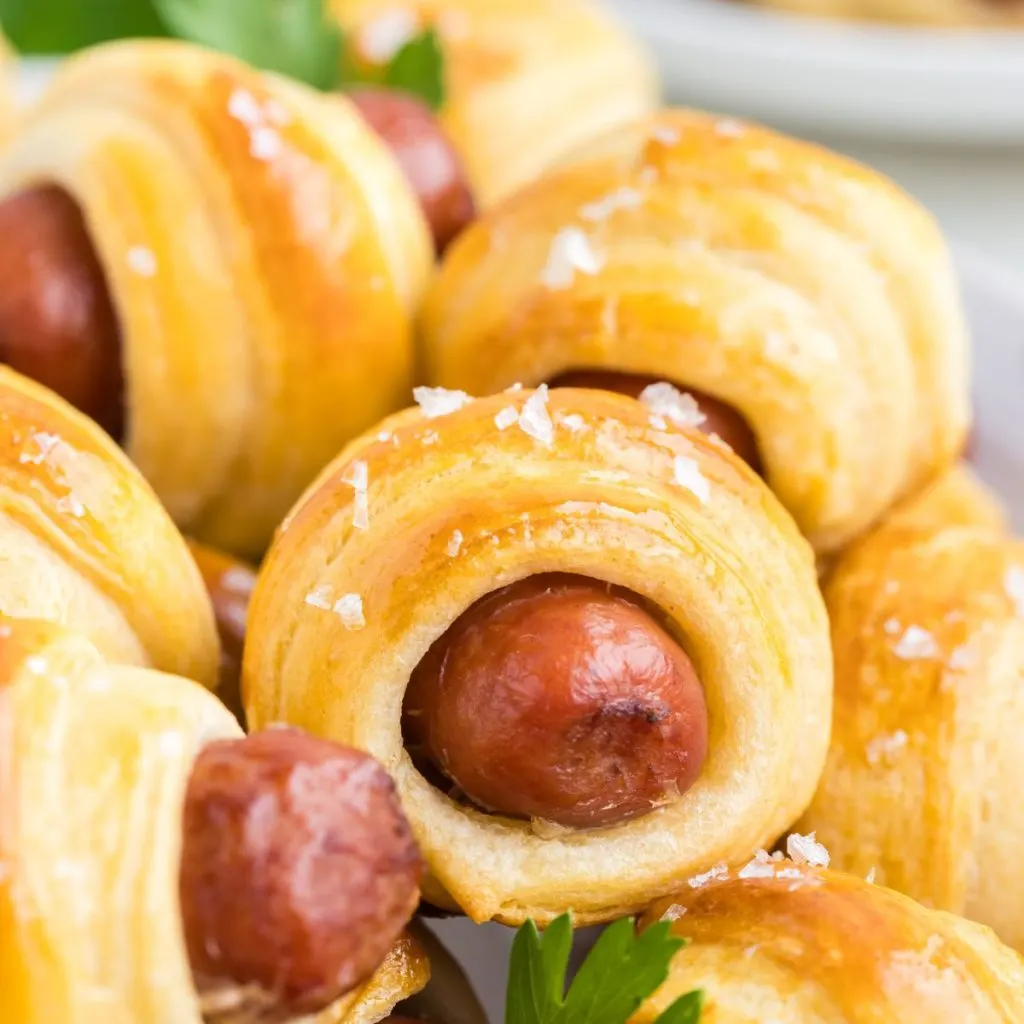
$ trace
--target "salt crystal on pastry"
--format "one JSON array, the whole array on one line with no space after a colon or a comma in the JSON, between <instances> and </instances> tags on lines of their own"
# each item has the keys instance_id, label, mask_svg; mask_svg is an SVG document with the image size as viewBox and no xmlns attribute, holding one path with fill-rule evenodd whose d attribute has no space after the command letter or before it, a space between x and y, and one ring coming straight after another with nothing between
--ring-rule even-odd
<instances>
[{"instance_id":1,"label":"salt crystal on pastry","mask_svg":"<svg viewBox=\"0 0 1024 1024\"><path fill-rule=\"evenodd\" d=\"M773 862L765 850L761 849L757 851L753 859L738 872L738 877L742 879L774 877L775 873Z\"/></svg>"},{"instance_id":2,"label":"salt crystal on pastry","mask_svg":"<svg viewBox=\"0 0 1024 1024\"><path fill-rule=\"evenodd\" d=\"M464 407L473 401L472 397L463 391L436 387L419 386L413 389L413 396L416 403L427 418L435 418L453 413Z\"/></svg>"},{"instance_id":3,"label":"salt crystal on pastry","mask_svg":"<svg viewBox=\"0 0 1024 1024\"><path fill-rule=\"evenodd\" d=\"M1024 618L1024 569L1014 566L1007 571L1004 580L1004 589L1015 605L1016 613L1018 617Z\"/></svg>"},{"instance_id":4,"label":"salt crystal on pastry","mask_svg":"<svg viewBox=\"0 0 1024 1024\"><path fill-rule=\"evenodd\" d=\"M883 622L883 630L889 635L896 635L900 633L902 628L898 619L892 617Z\"/></svg>"},{"instance_id":5,"label":"salt crystal on pastry","mask_svg":"<svg viewBox=\"0 0 1024 1024\"><path fill-rule=\"evenodd\" d=\"M688 885L692 888L700 888L714 880L727 877L729 873L728 867L724 862L720 862L704 873L696 875L688 880Z\"/></svg>"},{"instance_id":6,"label":"salt crystal on pastry","mask_svg":"<svg viewBox=\"0 0 1024 1024\"><path fill-rule=\"evenodd\" d=\"M516 423L519 418L519 411L513 406L506 406L496 414L494 420L499 430L504 430Z\"/></svg>"},{"instance_id":7,"label":"salt crystal on pastry","mask_svg":"<svg viewBox=\"0 0 1024 1024\"><path fill-rule=\"evenodd\" d=\"M257 125L261 122L263 115L259 102L249 90L243 89L237 89L232 92L228 102L228 111L231 117L250 127Z\"/></svg>"},{"instance_id":8,"label":"salt crystal on pastry","mask_svg":"<svg viewBox=\"0 0 1024 1024\"><path fill-rule=\"evenodd\" d=\"M353 511L353 528L365 530L369 528L368 501L368 468L365 460L356 460L348 468L342 477L342 481L352 486L354 490Z\"/></svg>"},{"instance_id":9,"label":"salt crystal on pastry","mask_svg":"<svg viewBox=\"0 0 1024 1024\"><path fill-rule=\"evenodd\" d=\"M789 857L797 864L805 863L815 867L828 867L830 860L830 856L825 846L817 842L815 832L804 835L794 833L788 836L786 847Z\"/></svg>"},{"instance_id":10,"label":"salt crystal on pastry","mask_svg":"<svg viewBox=\"0 0 1024 1024\"><path fill-rule=\"evenodd\" d=\"M334 604L332 610L341 620L347 630L358 630L363 628L366 624L361 596L355 593L350 593L342 596Z\"/></svg>"},{"instance_id":11,"label":"salt crystal on pastry","mask_svg":"<svg viewBox=\"0 0 1024 1024\"><path fill-rule=\"evenodd\" d=\"M869 871L865 877L865 881L870 884L875 884L875 881L877 873L877 868L873 866Z\"/></svg>"},{"instance_id":12,"label":"salt crystal on pastry","mask_svg":"<svg viewBox=\"0 0 1024 1024\"><path fill-rule=\"evenodd\" d=\"M529 436L544 444L549 445L554 441L554 426L547 409L548 393L547 385L542 384L525 402L519 416L518 421L520 429Z\"/></svg>"},{"instance_id":13,"label":"salt crystal on pastry","mask_svg":"<svg viewBox=\"0 0 1024 1024\"><path fill-rule=\"evenodd\" d=\"M582 416L578 414L570 414L559 417L559 423L572 432L579 432L585 429L585 422Z\"/></svg>"},{"instance_id":14,"label":"salt crystal on pastry","mask_svg":"<svg viewBox=\"0 0 1024 1024\"><path fill-rule=\"evenodd\" d=\"M586 275L596 275L603 266L603 261L594 251L585 232L576 227L569 227L558 232L552 242L547 262L541 273L542 282L551 290L565 290L573 284L577 271Z\"/></svg>"},{"instance_id":15,"label":"salt crystal on pastry","mask_svg":"<svg viewBox=\"0 0 1024 1024\"><path fill-rule=\"evenodd\" d=\"M952 651L947 662L948 667L956 671L963 671L969 669L975 665L977 661L977 655L968 645L964 644L957 647Z\"/></svg>"},{"instance_id":16,"label":"salt crystal on pastry","mask_svg":"<svg viewBox=\"0 0 1024 1024\"><path fill-rule=\"evenodd\" d=\"M140 277L152 278L156 275L158 268L155 254L149 249L143 246L132 246L127 253L127 260L129 268Z\"/></svg>"},{"instance_id":17,"label":"salt crystal on pastry","mask_svg":"<svg viewBox=\"0 0 1024 1024\"><path fill-rule=\"evenodd\" d=\"M262 125L253 129L250 136L250 155L255 159L261 161L271 161L280 156L283 150L283 144L280 136L275 129Z\"/></svg>"},{"instance_id":18,"label":"salt crystal on pastry","mask_svg":"<svg viewBox=\"0 0 1024 1024\"><path fill-rule=\"evenodd\" d=\"M25 659L25 666L28 671L35 675L41 675L46 673L48 669L48 662L44 657L37 655L32 655Z\"/></svg>"},{"instance_id":19,"label":"salt crystal on pastry","mask_svg":"<svg viewBox=\"0 0 1024 1024\"><path fill-rule=\"evenodd\" d=\"M931 659L940 655L941 651L934 637L926 630L920 627L911 625L905 631L893 648L893 653L898 657L905 660L912 660Z\"/></svg>"},{"instance_id":20,"label":"salt crystal on pastry","mask_svg":"<svg viewBox=\"0 0 1024 1024\"><path fill-rule=\"evenodd\" d=\"M610 193L601 199L585 205L580 208L580 216L584 219L595 222L600 222L605 220L613 213L621 209L634 209L643 205L644 197L641 193L631 188L625 186Z\"/></svg>"},{"instance_id":21,"label":"salt crystal on pastry","mask_svg":"<svg viewBox=\"0 0 1024 1024\"><path fill-rule=\"evenodd\" d=\"M648 386L640 393L640 399L655 415L665 418L681 426L698 427L705 423L707 418L701 411L696 400L691 395L681 391L668 382L659 382Z\"/></svg>"},{"instance_id":22,"label":"salt crystal on pastry","mask_svg":"<svg viewBox=\"0 0 1024 1024\"><path fill-rule=\"evenodd\" d=\"M710 483L702 474L698 465L695 460L682 456L676 456L674 460L674 479L677 484L694 494L702 504L707 504L710 499Z\"/></svg>"},{"instance_id":23,"label":"salt crystal on pastry","mask_svg":"<svg viewBox=\"0 0 1024 1024\"><path fill-rule=\"evenodd\" d=\"M71 515L77 518L83 518L86 514L86 509L82 502L73 494L59 498L56 505L58 512Z\"/></svg>"},{"instance_id":24,"label":"salt crystal on pastry","mask_svg":"<svg viewBox=\"0 0 1024 1024\"><path fill-rule=\"evenodd\" d=\"M306 595L304 599L305 604L324 610L331 611L333 600L333 588L329 585L319 585Z\"/></svg>"},{"instance_id":25,"label":"salt crystal on pastry","mask_svg":"<svg viewBox=\"0 0 1024 1024\"><path fill-rule=\"evenodd\" d=\"M456 528L453 532L450 538L446 549L449 556L454 558L459 554L464 540L462 532Z\"/></svg>"},{"instance_id":26,"label":"salt crystal on pastry","mask_svg":"<svg viewBox=\"0 0 1024 1024\"><path fill-rule=\"evenodd\" d=\"M62 442L59 436L45 432L35 432L29 439L34 442L39 451L34 452L22 451L19 456L19 463L38 465L45 462L50 453Z\"/></svg>"},{"instance_id":27,"label":"salt crystal on pastry","mask_svg":"<svg viewBox=\"0 0 1024 1024\"><path fill-rule=\"evenodd\" d=\"M672 128L666 125L656 125L653 129L651 134L653 139L667 146L676 145L681 139L681 135L678 130Z\"/></svg>"},{"instance_id":28,"label":"salt crystal on pastry","mask_svg":"<svg viewBox=\"0 0 1024 1024\"><path fill-rule=\"evenodd\" d=\"M908 738L907 733L901 729L892 733L875 737L866 746L865 751L869 764L875 766L883 762L892 760L899 756L907 746Z\"/></svg>"}]
</instances>

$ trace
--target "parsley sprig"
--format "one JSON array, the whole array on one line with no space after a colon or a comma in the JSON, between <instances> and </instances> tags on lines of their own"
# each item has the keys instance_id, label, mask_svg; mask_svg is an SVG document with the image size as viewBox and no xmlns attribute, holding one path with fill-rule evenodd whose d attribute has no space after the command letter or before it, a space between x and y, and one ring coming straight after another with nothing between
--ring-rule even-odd
<instances>
[{"instance_id":1,"label":"parsley sprig","mask_svg":"<svg viewBox=\"0 0 1024 1024\"><path fill-rule=\"evenodd\" d=\"M666 981L672 957L687 941L670 935L668 922L659 922L636 935L633 919L622 919L605 929L579 970L566 994L565 983L572 940L571 918L567 914L555 919L542 936L531 919L519 929L512 946L505 1024L625 1024L642 1003ZM702 1016L703 992L693 991L679 998L657 1018L657 1024L697 1024Z\"/></svg>"},{"instance_id":2,"label":"parsley sprig","mask_svg":"<svg viewBox=\"0 0 1024 1024\"><path fill-rule=\"evenodd\" d=\"M381 84L417 95L437 110L445 100L444 58L437 32L431 27L406 41L383 67L357 60L339 24L331 17L323 0L93 0L0 0L0 21L15 47L25 53L65 54L94 43L128 37L173 35L235 56L260 69L280 73L327 92L351 84Z\"/></svg>"}]
</instances>

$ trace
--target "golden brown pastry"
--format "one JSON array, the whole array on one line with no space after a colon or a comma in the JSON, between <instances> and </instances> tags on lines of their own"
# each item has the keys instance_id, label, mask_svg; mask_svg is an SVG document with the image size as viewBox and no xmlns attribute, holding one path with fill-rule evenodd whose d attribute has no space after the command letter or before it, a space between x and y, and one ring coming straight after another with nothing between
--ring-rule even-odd
<instances>
[{"instance_id":1,"label":"golden brown pastry","mask_svg":"<svg viewBox=\"0 0 1024 1024\"><path fill-rule=\"evenodd\" d=\"M788 516L755 474L712 439L667 422L653 428L644 405L604 392L540 389L471 400L461 393L419 390L420 408L397 415L351 445L328 467L284 522L261 572L251 608L243 677L246 712L253 728L284 721L367 751L392 772L428 866L424 897L479 921L546 921L570 908L578 923L605 921L639 909L722 857L742 859L799 815L818 777L826 741L831 689L830 651L811 553Z\"/></svg>"},{"instance_id":2,"label":"golden brown pastry","mask_svg":"<svg viewBox=\"0 0 1024 1024\"><path fill-rule=\"evenodd\" d=\"M638 393L660 380L695 394L693 408L674 410L728 441L756 468L762 468L769 484L820 553L834 551L870 526L902 495L910 493L953 462L964 443L969 415L966 333L948 253L935 223L921 207L881 176L827 151L748 125L685 111L665 111L595 142L475 223L450 249L423 312L423 365L429 383L483 395L511 385L568 382ZM656 414L663 395L646 392Z\"/></svg>"},{"instance_id":3,"label":"golden brown pastry","mask_svg":"<svg viewBox=\"0 0 1024 1024\"><path fill-rule=\"evenodd\" d=\"M1024 711L1024 542L1007 537L977 483L961 479L943 483L842 555L825 586L836 664L836 694L832 743L825 775L800 828L815 831L832 853L835 866L861 875L872 871L878 881L936 907L956 912L991 926L1006 943L1024 949L1024 906L1017 882L1016 856L1024 839L1024 816L1019 811L1020 742ZM949 502L951 492L966 493L975 489L974 505Z\"/></svg>"},{"instance_id":4,"label":"golden brown pastry","mask_svg":"<svg viewBox=\"0 0 1024 1024\"><path fill-rule=\"evenodd\" d=\"M59 389L65 385L86 393L79 404L120 439L180 526L200 539L236 553L258 555L289 506L344 442L402 403L411 375L410 318L433 262L428 225L396 162L348 99L323 95L196 47L170 42L128 42L97 48L69 61L0 164L1 244L0 359Z\"/></svg>"},{"instance_id":5,"label":"golden brown pastry","mask_svg":"<svg viewBox=\"0 0 1024 1024\"><path fill-rule=\"evenodd\" d=\"M365 825L355 817L342 846L328 827L310 792L325 781L317 766L320 742L283 729L244 739L231 714L207 690L176 676L106 664L89 641L49 624L6 620L0 626L0 888L0 982L7 1018L20 1024L144 1024L299 1020L298 1013L276 1011L302 1002L291 986L316 980L316 956L298 942L288 944L278 932L289 924L284 902L314 898L335 934L310 917L308 926L324 947L347 945L340 961L352 964L350 991L308 1024L361 1024L382 1019L398 1001L424 986L430 970L424 955L412 937L363 937L377 920L340 913L323 875L331 856L354 859L349 845L362 843ZM343 802L354 787L385 823L394 786L366 756L335 747L331 792ZM281 830L308 823L321 837L301 858L281 859ZM212 928L202 915L238 902L251 877L264 882L233 915L249 928L241 940L224 917ZM388 871L372 846L358 854L365 864L348 872L380 900L381 882L368 870ZM277 943L284 949L271 958L274 989L260 987L257 949ZM416 900L414 876L404 880L403 917L396 906L386 916L397 935ZM234 830L258 807L259 824L248 862ZM395 842L412 842L388 822L376 827L389 857ZM290 784L284 754L315 753L303 766ZM361 954L375 943L380 950L367 965ZM356 767L350 773L334 770L347 756ZM216 983L206 971L232 969ZM233 857L238 867L225 879L225 863ZM262 745L263 762L253 756L254 743ZM373 790L371 766L384 790ZM198 939L195 920L207 926ZM345 931L360 928L355 943Z\"/></svg>"},{"instance_id":6,"label":"golden brown pastry","mask_svg":"<svg viewBox=\"0 0 1024 1024\"><path fill-rule=\"evenodd\" d=\"M108 658L186 675L212 687L217 677L218 646L210 603L184 541L147 484L118 447L91 422L52 393L4 367L0 367L0 614L59 622L87 634Z\"/></svg>"},{"instance_id":7,"label":"golden brown pastry","mask_svg":"<svg viewBox=\"0 0 1024 1024\"><path fill-rule=\"evenodd\" d=\"M1010 28L1024 26L1024 4L1019 0L756 0L760 4L802 14L834 18L903 23L920 26Z\"/></svg>"},{"instance_id":8,"label":"golden brown pastry","mask_svg":"<svg viewBox=\"0 0 1024 1024\"><path fill-rule=\"evenodd\" d=\"M331 7L351 35L358 57L371 64L385 63L405 41L430 24L438 30L443 46L448 94L441 120L465 162L478 203L487 208L525 184L577 145L650 111L656 103L657 85L652 63L633 40L593 0L331 0Z\"/></svg>"},{"instance_id":9,"label":"golden brown pastry","mask_svg":"<svg viewBox=\"0 0 1024 1024\"><path fill-rule=\"evenodd\" d=\"M649 1024L677 997L697 987L705 990L704 1024L943 1024L961 1020L979 1024L1015 1024L1024 1018L1024 960L999 942L990 930L956 916L925 908L895 892L853 876L823 869L805 860L802 851L818 864L816 844L801 844L796 849L798 861L772 860L763 853L739 870L722 870L655 906L643 919L643 926L664 917L672 920L672 933L691 942L673 958L669 979L633 1019L634 1024Z\"/></svg>"}]
</instances>

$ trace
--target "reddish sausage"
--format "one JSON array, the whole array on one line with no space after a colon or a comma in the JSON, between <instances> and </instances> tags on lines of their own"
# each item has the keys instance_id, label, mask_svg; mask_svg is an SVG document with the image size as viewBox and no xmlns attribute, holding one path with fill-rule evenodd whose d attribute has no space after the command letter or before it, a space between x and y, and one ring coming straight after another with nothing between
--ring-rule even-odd
<instances>
[{"instance_id":1,"label":"reddish sausage","mask_svg":"<svg viewBox=\"0 0 1024 1024\"><path fill-rule=\"evenodd\" d=\"M120 331L103 272L81 213L71 196L55 186L42 186L0 201L0 361L56 392L95 420L118 441L123 435L123 386Z\"/></svg>"},{"instance_id":2,"label":"reddish sausage","mask_svg":"<svg viewBox=\"0 0 1024 1024\"><path fill-rule=\"evenodd\" d=\"M726 404L710 396L681 385L679 389L693 396L705 418L699 429L708 434L715 434L728 444L736 454L760 474L762 465L755 436L747 423L737 411ZM562 375L551 382L551 387L571 387L607 390L638 398L649 385L659 383L663 378L595 370L591 371L574 371Z\"/></svg>"},{"instance_id":3,"label":"reddish sausage","mask_svg":"<svg viewBox=\"0 0 1024 1024\"><path fill-rule=\"evenodd\" d=\"M694 665L684 651L632 594L584 577L551 574L532 577L485 597L458 619L415 669L405 699L404 730L413 755L420 752L473 801L485 809L520 818L534 817L576 828L608 826L632 819L684 792L696 780L706 756L709 729L704 695Z\"/></svg>"},{"instance_id":4,"label":"reddish sausage","mask_svg":"<svg viewBox=\"0 0 1024 1024\"><path fill-rule=\"evenodd\" d=\"M244 986L261 1020L280 1020L321 1009L374 973L416 908L422 864L390 778L371 757L291 729L274 729L241 739L214 742L201 751L190 778L184 808L180 895L186 940L197 991L209 1000Z\"/></svg>"},{"instance_id":5,"label":"reddish sausage","mask_svg":"<svg viewBox=\"0 0 1024 1024\"><path fill-rule=\"evenodd\" d=\"M189 547L199 569L213 605L221 646L220 674L217 694L241 721L243 717L240 689L240 676L249 602L256 582L256 574L253 568L223 553L190 540Z\"/></svg>"},{"instance_id":6,"label":"reddish sausage","mask_svg":"<svg viewBox=\"0 0 1024 1024\"><path fill-rule=\"evenodd\" d=\"M405 93L379 88L359 88L349 93L349 98L354 102L368 122L394 153L421 205L432 230L437 252L442 254L448 245L475 217L474 199L461 160L430 108L418 98Z\"/></svg>"}]
</instances>

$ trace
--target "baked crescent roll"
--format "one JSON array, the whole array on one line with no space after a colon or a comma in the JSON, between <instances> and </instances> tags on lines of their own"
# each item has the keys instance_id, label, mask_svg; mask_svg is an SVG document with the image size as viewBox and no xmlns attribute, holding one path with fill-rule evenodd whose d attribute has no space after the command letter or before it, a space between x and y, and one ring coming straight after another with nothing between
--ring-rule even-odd
<instances>
[{"instance_id":1,"label":"baked crescent roll","mask_svg":"<svg viewBox=\"0 0 1024 1024\"><path fill-rule=\"evenodd\" d=\"M650 909L642 926L667 916L673 934L690 941L673 959L668 980L632 1020L637 1024L649 1024L675 999L696 987L705 990L703 1021L713 1024L817 1024L824 1021L846 1024L944 1024L957 1019L979 1024L1010 1024L1024 1018L1024 962L1017 953L1000 943L990 930L948 913L926 909L900 894L853 876L787 860L773 861L763 854L737 872L720 872Z\"/></svg>"},{"instance_id":2,"label":"baked crescent roll","mask_svg":"<svg viewBox=\"0 0 1024 1024\"><path fill-rule=\"evenodd\" d=\"M233 717L206 689L182 679L139 668L109 666L87 640L48 624L7 620L0 628L0 928L0 985L8 1018L21 1024L148 1024L257 1019L223 1013L197 994L186 948L178 874L183 854L182 822L189 774L202 747L215 741L239 739L241 732ZM417 942L407 935L396 944L370 981L309 1022L325 1024L361 1024L382 1019L398 1001L423 986L430 970Z\"/></svg>"},{"instance_id":3,"label":"baked crescent roll","mask_svg":"<svg viewBox=\"0 0 1024 1024\"><path fill-rule=\"evenodd\" d=\"M463 393L418 391L421 408L399 414L348 447L321 475L283 524L256 583L243 668L243 697L252 727L283 721L366 751L391 771L429 870L422 889L428 901L481 920L546 922L570 908L578 924L606 921L634 911L720 859L743 859L797 816L814 788L827 740L831 687L830 651L812 555L789 517L754 473L713 440L668 422L653 428L643 404L607 392L543 388L471 400Z\"/></svg>"},{"instance_id":4,"label":"baked crescent roll","mask_svg":"<svg viewBox=\"0 0 1024 1024\"><path fill-rule=\"evenodd\" d=\"M823 589L831 616L836 668L836 698L829 760L817 794L800 827L817 832L839 868L861 874L873 871L878 881L936 907L956 912L991 926L1006 943L1024 949L1024 906L1016 880L1015 858L1024 840L1024 814L1019 812L1020 736L1024 721L1024 542L1006 537L988 509L941 518L952 506L932 492L915 508L905 509L843 555Z\"/></svg>"},{"instance_id":5,"label":"baked crescent roll","mask_svg":"<svg viewBox=\"0 0 1024 1024\"><path fill-rule=\"evenodd\" d=\"M437 28L443 47L448 93L441 120L465 163L479 205L489 206L522 186L582 142L649 112L655 105L658 89L653 65L639 46L592 0L382 0L331 0L331 7L349 32L359 57L372 64L386 62L404 42L429 25Z\"/></svg>"},{"instance_id":6,"label":"baked crescent roll","mask_svg":"<svg viewBox=\"0 0 1024 1024\"><path fill-rule=\"evenodd\" d=\"M115 661L143 665L190 676L212 687L217 679L218 645L210 603L187 546L153 493L123 452L93 423L49 391L0 366L0 615L60 622L88 635L105 656Z\"/></svg>"},{"instance_id":7,"label":"baked crescent roll","mask_svg":"<svg viewBox=\"0 0 1024 1024\"><path fill-rule=\"evenodd\" d=\"M387 149L345 97L323 95L197 47L171 42L126 42L97 48L69 61L0 163L0 197L56 186L64 204L73 199L102 274L103 296L116 325L113 355L123 375L123 444L182 528L217 547L258 556L289 506L343 443L401 404L411 373L410 316L432 265L432 243L417 201Z\"/></svg>"},{"instance_id":8,"label":"baked crescent roll","mask_svg":"<svg viewBox=\"0 0 1024 1024\"><path fill-rule=\"evenodd\" d=\"M751 463L762 463L768 483L820 552L835 550L863 531L902 495L911 492L950 464L963 446L969 415L966 333L948 253L934 221L922 208L883 177L827 151L749 125L671 109L604 137L476 222L450 249L423 311L423 363L429 383L482 395L520 381L529 387L580 370L666 381L709 400L716 411L704 409L705 429L721 432Z\"/></svg>"}]
</instances>

